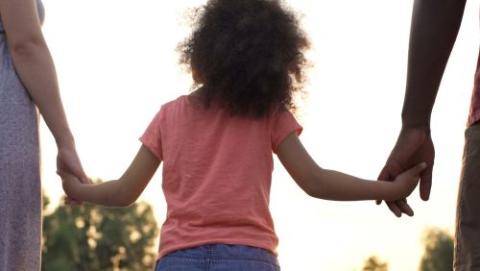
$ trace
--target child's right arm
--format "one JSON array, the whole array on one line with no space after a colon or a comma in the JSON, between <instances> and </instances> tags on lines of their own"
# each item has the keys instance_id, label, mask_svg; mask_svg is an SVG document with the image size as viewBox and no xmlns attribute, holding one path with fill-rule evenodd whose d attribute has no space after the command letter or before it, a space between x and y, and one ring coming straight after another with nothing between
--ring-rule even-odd
<instances>
[{"instance_id":1,"label":"child's right arm","mask_svg":"<svg viewBox=\"0 0 480 271\"><path fill-rule=\"evenodd\" d=\"M316 164L303 146L296 134L292 133L278 146L277 155L285 168L300 187L309 195L313 197L322 199L344 201L367 200L379 200L392 201L405 198L413 191L418 183L420 173L426 168L426 164L422 163L399 175L394 182L379 182L364 180L339 172L323 169Z\"/></svg>"}]
</instances>

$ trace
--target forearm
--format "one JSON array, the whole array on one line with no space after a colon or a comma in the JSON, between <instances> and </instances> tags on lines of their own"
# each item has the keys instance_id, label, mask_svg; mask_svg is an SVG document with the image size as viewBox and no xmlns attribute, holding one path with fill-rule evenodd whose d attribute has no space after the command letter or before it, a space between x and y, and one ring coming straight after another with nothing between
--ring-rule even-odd
<instances>
[{"instance_id":1,"label":"forearm","mask_svg":"<svg viewBox=\"0 0 480 271\"><path fill-rule=\"evenodd\" d=\"M75 200L88 202L108 206L128 206L135 202L148 184L161 162L146 146L142 145L134 159L120 179L96 184L83 184L79 182L76 177L66 172L59 172L63 182L63 187L68 196Z\"/></svg>"},{"instance_id":2,"label":"forearm","mask_svg":"<svg viewBox=\"0 0 480 271\"><path fill-rule=\"evenodd\" d=\"M406 91L402 115L403 127L429 127L431 114L439 86L450 54L456 39L462 19L466 0L415 0L412 19L410 39L408 69Z\"/></svg>"},{"instance_id":3,"label":"forearm","mask_svg":"<svg viewBox=\"0 0 480 271\"><path fill-rule=\"evenodd\" d=\"M82 201L111 207L123 207L131 204L136 200L132 196L125 192L121 180L113 180L97 184L82 184L78 182L72 182L70 185L75 187L65 187L68 193L71 198Z\"/></svg>"},{"instance_id":4,"label":"forearm","mask_svg":"<svg viewBox=\"0 0 480 271\"><path fill-rule=\"evenodd\" d=\"M321 169L316 173L311 181L308 194L314 197L329 200L346 201L369 200L388 200L397 199L399 192L394 189L393 183L389 182L378 182L361 179L350 175L335 171Z\"/></svg>"},{"instance_id":5,"label":"forearm","mask_svg":"<svg viewBox=\"0 0 480 271\"><path fill-rule=\"evenodd\" d=\"M30 42L25 42L18 46L12 47L12 56L16 70L22 82L30 94L34 102L38 108L55 139L58 147L74 147L74 140L67 121L60 96L54 64L46 44L42 38L38 40Z\"/></svg>"}]
</instances>

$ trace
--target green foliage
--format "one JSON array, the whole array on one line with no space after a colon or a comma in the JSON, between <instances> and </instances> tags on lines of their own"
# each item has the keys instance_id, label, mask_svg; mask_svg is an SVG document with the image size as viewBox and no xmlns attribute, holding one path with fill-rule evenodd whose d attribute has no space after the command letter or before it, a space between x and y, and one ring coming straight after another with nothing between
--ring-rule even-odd
<instances>
[{"instance_id":1,"label":"green foliage","mask_svg":"<svg viewBox=\"0 0 480 271\"><path fill-rule=\"evenodd\" d=\"M85 204L81 206L74 207L62 204L51 214L44 217L43 232L42 270L49 271L122 271L151 270L155 262L156 254L155 242L158 236L158 229L151 207L145 203L137 203L128 208L108 208Z\"/></svg>"},{"instance_id":2,"label":"green foliage","mask_svg":"<svg viewBox=\"0 0 480 271\"><path fill-rule=\"evenodd\" d=\"M421 261L420 268L421 271L453 271L453 252L454 250L453 239L447 232L437 229L430 229L426 231L424 236L423 241L425 245L425 251Z\"/></svg>"},{"instance_id":3,"label":"green foliage","mask_svg":"<svg viewBox=\"0 0 480 271\"><path fill-rule=\"evenodd\" d=\"M365 264L362 270L363 271L388 271L388 264L384 262L383 262L375 256L370 256L365 262Z\"/></svg>"}]
</instances>

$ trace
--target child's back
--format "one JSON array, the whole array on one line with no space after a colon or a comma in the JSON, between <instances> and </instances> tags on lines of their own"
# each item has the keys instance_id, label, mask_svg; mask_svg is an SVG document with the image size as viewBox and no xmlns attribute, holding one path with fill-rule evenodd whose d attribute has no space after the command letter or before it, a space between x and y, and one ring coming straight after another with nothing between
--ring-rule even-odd
<instances>
[{"instance_id":1,"label":"child's back","mask_svg":"<svg viewBox=\"0 0 480 271\"><path fill-rule=\"evenodd\" d=\"M272 220L268 207L273 163L272 152L285 137L295 131L300 132L301 128L289 111L280 111L263 118L254 118L236 117L219 107L212 106L205 110L196 96L181 96L181 97L164 105L140 140L164 163L163 172L163 188L168 206L167 219L162 227L160 256L179 249L214 243L249 245L266 249L273 252L277 246L278 240L275 234Z\"/></svg>"}]
</instances>

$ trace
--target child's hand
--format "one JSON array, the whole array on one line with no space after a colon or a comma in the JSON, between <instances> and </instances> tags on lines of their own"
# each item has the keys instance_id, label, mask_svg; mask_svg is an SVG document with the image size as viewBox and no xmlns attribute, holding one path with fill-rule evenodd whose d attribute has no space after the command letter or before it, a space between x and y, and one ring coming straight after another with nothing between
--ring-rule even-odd
<instances>
[{"instance_id":1,"label":"child's hand","mask_svg":"<svg viewBox=\"0 0 480 271\"><path fill-rule=\"evenodd\" d=\"M393 182L396 191L394 193L395 196L393 200L403 199L408 197L413 191L416 187L419 181L420 175L427 167L427 163L423 162L403 172L395 178Z\"/></svg>"},{"instance_id":2,"label":"child's hand","mask_svg":"<svg viewBox=\"0 0 480 271\"><path fill-rule=\"evenodd\" d=\"M61 177L62 181L62 185L63 189L68 197L70 203L67 202L68 204L73 203L77 203L77 204L81 202L81 199L78 198L78 193L76 193L77 189L82 185L81 181L75 176L69 173L61 171L58 172L58 175Z\"/></svg>"}]
</instances>

